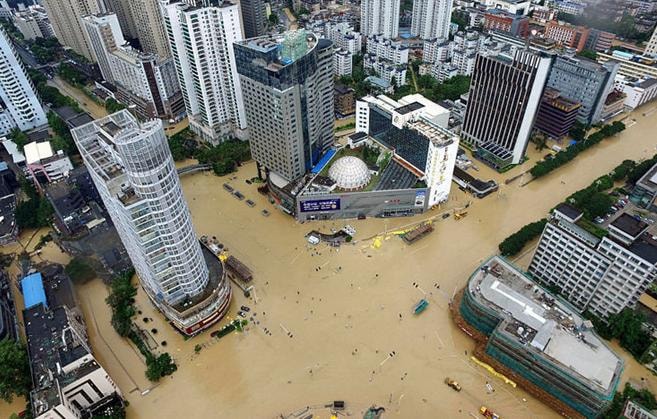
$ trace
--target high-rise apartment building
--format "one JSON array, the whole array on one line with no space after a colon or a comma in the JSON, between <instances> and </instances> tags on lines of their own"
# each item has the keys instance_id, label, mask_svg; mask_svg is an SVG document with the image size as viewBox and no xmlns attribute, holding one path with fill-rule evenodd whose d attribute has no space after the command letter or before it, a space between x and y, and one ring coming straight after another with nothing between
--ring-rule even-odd
<instances>
[{"instance_id":1,"label":"high-rise apartment building","mask_svg":"<svg viewBox=\"0 0 657 419\"><path fill-rule=\"evenodd\" d=\"M657 29L656 27L645 49L645 55L652 56L657 56Z\"/></svg>"},{"instance_id":2,"label":"high-rise apartment building","mask_svg":"<svg viewBox=\"0 0 657 419\"><path fill-rule=\"evenodd\" d=\"M0 134L6 135L14 126L23 131L47 124L46 116L35 92L32 84L26 73L21 60L17 59L17 54L12 44L9 40L4 30L0 30L0 98L2 102L0 106Z\"/></svg>"},{"instance_id":3,"label":"high-rise apartment building","mask_svg":"<svg viewBox=\"0 0 657 419\"><path fill-rule=\"evenodd\" d=\"M43 5L45 8L56 36L59 41L62 45L71 49L91 61L94 61L94 57L90 49L81 21L82 17L91 14L97 14L105 11L104 3L100 0L43 0Z\"/></svg>"},{"instance_id":4,"label":"high-rise apartment building","mask_svg":"<svg viewBox=\"0 0 657 419\"><path fill-rule=\"evenodd\" d=\"M244 103L238 77L233 44L243 40L239 6L229 2L207 2L208 6L196 6L174 1L163 1L162 8L166 28L191 129L205 141L215 144L226 138L233 136L245 138L246 120L244 113Z\"/></svg>"},{"instance_id":5,"label":"high-rise apartment building","mask_svg":"<svg viewBox=\"0 0 657 419\"><path fill-rule=\"evenodd\" d=\"M400 41L387 38L380 35L371 35L367 40L366 53L363 58L365 69L375 71L377 75L387 82L399 86L406 84L406 72L409 59L409 48Z\"/></svg>"},{"instance_id":6,"label":"high-rise apartment building","mask_svg":"<svg viewBox=\"0 0 657 419\"><path fill-rule=\"evenodd\" d=\"M355 32L352 26L347 22L326 22L324 29L324 37L325 37L333 42L336 49L338 48L346 50L353 56L354 55L360 54L362 47L362 37L359 32Z\"/></svg>"},{"instance_id":7,"label":"high-rise apartment building","mask_svg":"<svg viewBox=\"0 0 657 419\"><path fill-rule=\"evenodd\" d=\"M124 110L74 129L72 134L84 161L136 270L143 287L153 302L178 329L187 334L194 334L216 322L226 313L231 296L231 290L220 264L211 256L206 257L194 232L190 213L185 201L161 121L157 119L141 124L126 110Z\"/></svg>"},{"instance_id":8,"label":"high-rise apartment building","mask_svg":"<svg viewBox=\"0 0 657 419\"><path fill-rule=\"evenodd\" d=\"M41 37L46 38L55 36L52 26L49 21L46 11L42 6L34 5L24 10L15 12L12 17L14 25L17 27L26 40L30 40Z\"/></svg>"},{"instance_id":9,"label":"high-rise apartment building","mask_svg":"<svg viewBox=\"0 0 657 419\"><path fill-rule=\"evenodd\" d=\"M363 36L380 35L386 38L397 38L399 30L400 0L361 0L361 10L360 31Z\"/></svg>"},{"instance_id":10,"label":"high-rise apartment building","mask_svg":"<svg viewBox=\"0 0 657 419\"><path fill-rule=\"evenodd\" d=\"M352 72L352 55L348 51L341 49L337 49L334 53L334 74L337 76L351 76Z\"/></svg>"},{"instance_id":11,"label":"high-rise apartment building","mask_svg":"<svg viewBox=\"0 0 657 419\"><path fill-rule=\"evenodd\" d=\"M241 0L240 3L241 12L245 38L249 38L258 37L266 34L267 30L267 17L265 3L263 0Z\"/></svg>"},{"instance_id":12,"label":"high-rise apartment building","mask_svg":"<svg viewBox=\"0 0 657 419\"><path fill-rule=\"evenodd\" d=\"M155 54L161 59L169 57L171 54L169 49L167 35L164 24L159 2L158 0L129 0L132 18L135 23L136 34L143 51L148 53Z\"/></svg>"},{"instance_id":13,"label":"high-rise apartment building","mask_svg":"<svg viewBox=\"0 0 657 419\"><path fill-rule=\"evenodd\" d=\"M98 65L102 75L105 80L110 83L114 83L114 77L112 73L110 55L120 47L126 44L120 23L116 14L112 13L105 13L101 14L89 15L82 18L82 25L87 35L89 41L90 51Z\"/></svg>"},{"instance_id":14,"label":"high-rise apartment building","mask_svg":"<svg viewBox=\"0 0 657 419\"><path fill-rule=\"evenodd\" d=\"M119 21L122 32L129 39L138 38L137 25L148 24L148 22L135 22L132 14L132 10L130 4L133 0L104 0L108 11L116 14Z\"/></svg>"},{"instance_id":15,"label":"high-rise apartment building","mask_svg":"<svg viewBox=\"0 0 657 419\"><path fill-rule=\"evenodd\" d=\"M575 57L560 55L555 58L547 83L548 87L558 90L564 98L581 103L578 116L578 120L586 125L598 122L601 118L602 112L606 98L613 89L614 79L618 70L618 63L612 60L603 64L581 57Z\"/></svg>"},{"instance_id":16,"label":"high-rise apartment building","mask_svg":"<svg viewBox=\"0 0 657 419\"><path fill-rule=\"evenodd\" d=\"M413 3L413 10L411 28L411 34L425 40L430 39L447 40L449 37L453 0L415 0Z\"/></svg>"},{"instance_id":17,"label":"high-rise apartment building","mask_svg":"<svg viewBox=\"0 0 657 419\"><path fill-rule=\"evenodd\" d=\"M83 20L83 25L87 31L91 46L104 79L116 86L116 98L122 103L128 106L138 114L145 119L158 117L168 119L179 117L184 111L184 105L175 72L175 67L171 58L160 59L156 54L144 53L129 46L123 37L117 15L113 13L86 16Z\"/></svg>"},{"instance_id":18,"label":"high-rise apartment building","mask_svg":"<svg viewBox=\"0 0 657 419\"><path fill-rule=\"evenodd\" d=\"M331 41L319 38L303 29L274 37L255 38L234 44L235 54L242 87L252 155L258 164L290 181L301 176L314 166L333 142L334 105L333 100L333 46Z\"/></svg>"},{"instance_id":19,"label":"high-rise apartment building","mask_svg":"<svg viewBox=\"0 0 657 419\"><path fill-rule=\"evenodd\" d=\"M545 283L558 287L559 293L581 311L587 310L600 317L605 318L628 307L634 307L640 296L657 277L657 244L652 235L647 233L649 225L627 214L622 214L609 225L607 235L601 238L590 233L584 228L580 226L581 212L565 203L555 209L550 221L546 225L528 271L536 278Z\"/></svg>"},{"instance_id":20,"label":"high-rise apartment building","mask_svg":"<svg viewBox=\"0 0 657 419\"><path fill-rule=\"evenodd\" d=\"M551 64L551 58L546 55L525 50L514 50L511 55L506 53L487 55L479 54L476 59L461 136L463 140L477 149L477 155L494 167L499 169L511 164L519 164L523 159L531 130Z\"/></svg>"}]
</instances>

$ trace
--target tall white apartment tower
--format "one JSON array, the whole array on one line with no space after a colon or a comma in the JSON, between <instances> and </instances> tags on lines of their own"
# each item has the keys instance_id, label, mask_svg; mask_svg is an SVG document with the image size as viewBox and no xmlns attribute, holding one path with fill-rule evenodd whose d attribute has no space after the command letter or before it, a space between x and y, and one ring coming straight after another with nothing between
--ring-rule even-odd
<instances>
[{"instance_id":1,"label":"tall white apartment tower","mask_svg":"<svg viewBox=\"0 0 657 419\"><path fill-rule=\"evenodd\" d=\"M115 51L121 46L126 44L117 15L113 13L102 13L104 14L91 15L85 16L82 20L83 27L87 34L90 44L90 50L96 61L105 80L114 84L114 78L111 67L111 53Z\"/></svg>"},{"instance_id":2,"label":"tall white apartment tower","mask_svg":"<svg viewBox=\"0 0 657 419\"><path fill-rule=\"evenodd\" d=\"M129 111L124 110L76 128L72 132L76 144L127 251L144 288L154 303L177 328L187 334L194 334L220 319L227 309L232 294L220 264L208 264L213 258L206 259L194 232L190 213L183 195L180 183L163 128L161 120L153 120L140 124Z\"/></svg>"},{"instance_id":3,"label":"tall white apartment tower","mask_svg":"<svg viewBox=\"0 0 657 419\"><path fill-rule=\"evenodd\" d=\"M16 127L23 131L47 124L46 116L21 61L17 57L16 53L4 30L0 30L0 98L4 104L0 106L0 135L6 135L12 128Z\"/></svg>"},{"instance_id":4,"label":"tall white apartment tower","mask_svg":"<svg viewBox=\"0 0 657 419\"><path fill-rule=\"evenodd\" d=\"M237 74L233 44L243 39L239 6L227 1L203 0L204 6L197 6L170 0L163 0L161 4L167 34L192 131L199 135L205 141L215 144L231 136L245 138L246 121L239 78Z\"/></svg>"},{"instance_id":5,"label":"tall white apartment tower","mask_svg":"<svg viewBox=\"0 0 657 419\"><path fill-rule=\"evenodd\" d=\"M372 35L381 35L385 38L397 38L399 29L400 0L361 0L361 24L360 31L362 35L366 37Z\"/></svg>"},{"instance_id":6,"label":"tall white apartment tower","mask_svg":"<svg viewBox=\"0 0 657 419\"><path fill-rule=\"evenodd\" d=\"M657 56L657 29L656 27L646 47L645 51L645 55L652 56Z\"/></svg>"},{"instance_id":7,"label":"tall white apartment tower","mask_svg":"<svg viewBox=\"0 0 657 419\"><path fill-rule=\"evenodd\" d=\"M136 34L140 42L141 47L144 52L156 54L161 60L170 56L170 52L162 15L160 9L159 0L129 0L129 4L131 11L131 15L135 23Z\"/></svg>"},{"instance_id":8,"label":"tall white apartment tower","mask_svg":"<svg viewBox=\"0 0 657 419\"><path fill-rule=\"evenodd\" d=\"M42 4L45 8L56 36L59 41L63 46L71 48L74 51L92 61L94 58L89 46L85 33L82 27L81 18L90 14L97 14L105 11L104 3L100 0L43 0Z\"/></svg>"},{"instance_id":9,"label":"tall white apartment tower","mask_svg":"<svg viewBox=\"0 0 657 419\"><path fill-rule=\"evenodd\" d=\"M130 4L134 0L104 0L107 10L116 14L120 24L123 34L130 39L138 37L136 26L138 24L142 25L142 22L135 22Z\"/></svg>"},{"instance_id":10,"label":"tall white apartment tower","mask_svg":"<svg viewBox=\"0 0 657 419\"><path fill-rule=\"evenodd\" d=\"M449 37L453 0L415 0L413 4L413 10L411 28L411 34L426 40L432 39L447 40Z\"/></svg>"}]
</instances>

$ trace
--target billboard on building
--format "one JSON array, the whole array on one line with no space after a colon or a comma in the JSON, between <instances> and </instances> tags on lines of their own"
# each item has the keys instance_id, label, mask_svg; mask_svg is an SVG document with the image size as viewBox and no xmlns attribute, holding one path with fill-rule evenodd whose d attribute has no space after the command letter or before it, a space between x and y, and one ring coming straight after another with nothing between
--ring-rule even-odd
<instances>
[{"instance_id":1,"label":"billboard on building","mask_svg":"<svg viewBox=\"0 0 657 419\"><path fill-rule=\"evenodd\" d=\"M335 211L340 210L340 198L335 198L332 199L308 200L300 202L300 211L303 212L328 211Z\"/></svg>"},{"instance_id":2,"label":"billboard on building","mask_svg":"<svg viewBox=\"0 0 657 419\"><path fill-rule=\"evenodd\" d=\"M426 195L426 191L422 190L424 191L420 191L416 192L415 203L415 207L424 207L425 203Z\"/></svg>"}]
</instances>

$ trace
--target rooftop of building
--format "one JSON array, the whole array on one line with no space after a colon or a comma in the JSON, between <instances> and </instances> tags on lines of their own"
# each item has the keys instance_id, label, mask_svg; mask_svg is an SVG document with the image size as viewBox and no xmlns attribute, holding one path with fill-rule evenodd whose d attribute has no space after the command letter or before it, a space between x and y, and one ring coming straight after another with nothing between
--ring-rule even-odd
<instances>
[{"instance_id":1,"label":"rooftop of building","mask_svg":"<svg viewBox=\"0 0 657 419\"><path fill-rule=\"evenodd\" d=\"M395 113L396 112L402 115L405 115L414 111L421 109L425 107L426 106L416 101L407 104L399 107L395 109Z\"/></svg>"},{"instance_id":2,"label":"rooftop of building","mask_svg":"<svg viewBox=\"0 0 657 419\"><path fill-rule=\"evenodd\" d=\"M6 137L2 137L0 140L2 141L2 144L7 152L12 158L12 162L18 165L25 164L26 159L23 153L19 150L17 145L10 139Z\"/></svg>"},{"instance_id":3,"label":"rooftop of building","mask_svg":"<svg viewBox=\"0 0 657 419\"><path fill-rule=\"evenodd\" d=\"M33 141L40 142L48 140L50 137L50 135L47 129L43 129L45 130L38 130L28 133L28 137L30 141Z\"/></svg>"},{"instance_id":4,"label":"rooftop of building","mask_svg":"<svg viewBox=\"0 0 657 419\"><path fill-rule=\"evenodd\" d=\"M29 309L37 305L42 304L46 307L48 307L43 283L41 273L36 272L25 277L21 280L21 289L23 296L25 309Z\"/></svg>"},{"instance_id":5,"label":"rooftop of building","mask_svg":"<svg viewBox=\"0 0 657 419\"><path fill-rule=\"evenodd\" d=\"M565 203L560 203L554 210L558 211L563 214L567 217L573 220L575 220L579 218L583 214L582 211L569 204Z\"/></svg>"},{"instance_id":6,"label":"rooftop of building","mask_svg":"<svg viewBox=\"0 0 657 419\"><path fill-rule=\"evenodd\" d=\"M34 387L32 394L32 401L37 413L42 413L60 403L59 391L53 380L68 375L71 379L80 375L78 371L63 375L61 369L89 354L90 350L84 337L79 335L81 320L72 310L76 307L71 284L61 265L50 264L39 266L40 273L36 272L27 276L28 283L23 287L26 301L35 301L23 313L30 365Z\"/></svg>"},{"instance_id":7,"label":"rooftop of building","mask_svg":"<svg viewBox=\"0 0 657 419\"><path fill-rule=\"evenodd\" d=\"M281 34L273 34L245 40L237 43L263 54L268 60L268 70L276 71L293 63L313 49L321 43L331 41L319 38L314 34L303 29L291 31Z\"/></svg>"},{"instance_id":8,"label":"rooftop of building","mask_svg":"<svg viewBox=\"0 0 657 419\"><path fill-rule=\"evenodd\" d=\"M639 180L636 185L654 192L657 192L657 164L653 165Z\"/></svg>"},{"instance_id":9,"label":"rooftop of building","mask_svg":"<svg viewBox=\"0 0 657 419\"><path fill-rule=\"evenodd\" d=\"M656 84L657 84L657 79L653 78L646 78L636 83L634 86L646 89Z\"/></svg>"},{"instance_id":10,"label":"rooftop of building","mask_svg":"<svg viewBox=\"0 0 657 419\"><path fill-rule=\"evenodd\" d=\"M39 305L24 311L24 321L34 389L32 393L32 402L38 416L60 403L60 394L54 380L61 368L89 354L87 347L83 345L79 338L70 326L70 314L65 307L59 307L48 311L43 305Z\"/></svg>"},{"instance_id":11,"label":"rooftop of building","mask_svg":"<svg viewBox=\"0 0 657 419\"><path fill-rule=\"evenodd\" d=\"M351 88L347 86L340 84L335 84L334 89L334 91L338 94L342 95L352 93L354 93L354 89Z\"/></svg>"},{"instance_id":12,"label":"rooftop of building","mask_svg":"<svg viewBox=\"0 0 657 419\"><path fill-rule=\"evenodd\" d=\"M472 276L468 284L469 290L476 300L498 314L504 320L499 327L527 350L547 359L581 381L606 393L612 391L623 367L623 361L592 331L592 325L578 314L576 310L547 292L502 258L495 256L479 268Z\"/></svg>"},{"instance_id":13,"label":"rooftop of building","mask_svg":"<svg viewBox=\"0 0 657 419\"><path fill-rule=\"evenodd\" d=\"M50 142L32 142L24 146L24 152L27 164L32 164L41 162L41 161L51 157L54 155Z\"/></svg>"},{"instance_id":14,"label":"rooftop of building","mask_svg":"<svg viewBox=\"0 0 657 419\"><path fill-rule=\"evenodd\" d=\"M626 213L623 213L612 222L611 221L610 225L616 228L633 237L637 237L648 228L648 224Z\"/></svg>"},{"instance_id":15,"label":"rooftop of building","mask_svg":"<svg viewBox=\"0 0 657 419\"><path fill-rule=\"evenodd\" d=\"M76 140L76 144L82 153L93 163L88 166L107 181L115 179L124 174L122 165L116 153L116 142L125 137L121 135L122 131L139 130L143 127L127 109L93 121L72 130L72 134ZM161 124L160 120L152 120L143 125ZM119 181L119 185L114 185L119 189L121 185Z\"/></svg>"},{"instance_id":16,"label":"rooftop of building","mask_svg":"<svg viewBox=\"0 0 657 419\"><path fill-rule=\"evenodd\" d=\"M528 17L523 15L517 15L504 10L495 8L491 8L491 9L486 10L486 14L493 15L510 18L511 19L515 20L519 20L528 19Z\"/></svg>"},{"instance_id":17,"label":"rooftop of building","mask_svg":"<svg viewBox=\"0 0 657 419\"><path fill-rule=\"evenodd\" d=\"M10 235L17 232L15 221L16 197L14 193L13 186L9 184L7 178L3 176L0 176L0 238L8 239Z\"/></svg>"}]
</instances>

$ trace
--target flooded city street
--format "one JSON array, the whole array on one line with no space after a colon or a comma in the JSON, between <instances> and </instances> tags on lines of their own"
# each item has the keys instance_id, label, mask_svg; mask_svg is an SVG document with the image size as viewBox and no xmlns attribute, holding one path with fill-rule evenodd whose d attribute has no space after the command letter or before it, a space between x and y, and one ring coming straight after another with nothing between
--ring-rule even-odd
<instances>
[{"instance_id":1,"label":"flooded city street","mask_svg":"<svg viewBox=\"0 0 657 419\"><path fill-rule=\"evenodd\" d=\"M415 218L344 220L301 224L277 210L257 190L257 185L244 182L256 175L255 163L245 164L237 174L220 178L206 172L181 178L197 234L215 236L233 254L253 270L255 291L249 300L235 287L229 318L234 319L241 305L249 306L252 320L244 333L234 333L217 340L207 332L187 341L173 330L139 290L136 323L151 334L154 344L174 357L180 369L154 386L144 376L145 366L137 350L113 331L106 303L107 288L99 279L75 286L96 356L129 400L129 418L275 418L306 410L328 419L328 410L319 408L335 400L345 400L347 412L358 419L371 404L386 407L385 418L479 417L478 408L484 404L505 418L558 418L557 414L519 388L512 388L470 360L475 343L450 320L448 302L481 262L497 251L497 243L523 225L541 218L567 196L614 168L624 159L642 159L657 153L657 117L641 115L644 110L629 115L638 120L619 136L603 141L550 175L521 187L521 179L504 186L504 181L531 167L541 153L530 150L530 161L502 176L483 166L474 175L483 179L493 178L503 185L500 191L480 201L454 187L447 205ZM468 204L468 216L458 221L451 217L434 222L435 232L410 247L396 236L383 236L374 247L372 237ZM308 245L304 237L311 229L328 232L348 224L357 230L355 241L338 248ZM657 391L657 378L614 346L628 363L622 380L644 381L653 391ZM225 181L257 204L251 208L221 188ZM64 262L67 258L49 243L38 258ZM430 303L426 311L415 317L411 308L424 296ZM446 376L457 380L464 389L458 393L443 383ZM526 252L520 261L525 266L530 254ZM266 218L260 213L265 208L272 214Z\"/></svg>"}]
</instances>

